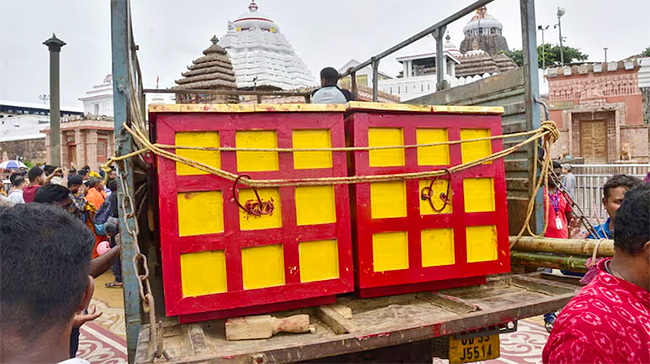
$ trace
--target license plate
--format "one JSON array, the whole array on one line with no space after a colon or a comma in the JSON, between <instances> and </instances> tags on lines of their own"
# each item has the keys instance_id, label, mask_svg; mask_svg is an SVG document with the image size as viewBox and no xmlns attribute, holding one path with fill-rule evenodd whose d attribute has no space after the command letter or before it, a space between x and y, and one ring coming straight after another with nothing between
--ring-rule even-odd
<instances>
[{"instance_id":1,"label":"license plate","mask_svg":"<svg viewBox=\"0 0 650 364\"><path fill-rule=\"evenodd\" d=\"M473 362L498 358L500 355L500 343L498 334L467 338L458 338L454 336L450 337L449 354L449 363L453 364Z\"/></svg>"}]
</instances>

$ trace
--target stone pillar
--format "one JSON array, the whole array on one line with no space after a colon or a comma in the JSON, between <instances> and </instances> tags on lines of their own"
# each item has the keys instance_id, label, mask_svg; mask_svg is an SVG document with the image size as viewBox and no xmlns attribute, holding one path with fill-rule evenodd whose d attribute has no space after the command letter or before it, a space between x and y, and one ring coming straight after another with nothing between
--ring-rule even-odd
<instances>
[{"instance_id":1,"label":"stone pillar","mask_svg":"<svg viewBox=\"0 0 650 364\"><path fill-rule=\"evenodd\" d=\"M85 138L85 133L78 129L75 132L76 156L76 168L78 169L86 165L86 159L85 155L86 151Z\"/></svg>"},{"instance_id":2,"label":"stone pillar","mask_svg":"<svg viewBox=\"0 0 650 364\"><path fill-rule=\"evenodd\" d=\"M69 158L70 160L68 153L68 143L67 141L68 135L66 132L62 132L61 135L61 151L60 166L63 167L69 168Z\"/></svg>"},{"instance_id":3,"label":"stone pillar","mask_svg":"<svg viewBox=\"0 0 650 364\"><path fill-rule=\"evenodd\" d=\"M60 112L59 73L59 62L61 49L66 43L59 39L53 34L52 38L47 40L42 44L47 45L50 53L50 130L51 132L50 136L51 140L48 147L48 151L52 148L52 153L48 152L48 163L55 165L61 165L61 157Z\"/></svg>"},{"instance_id":4,"label":"stone pillar","mask_svg":"<svg viewBox=\"0 0 650 364\"><path fill-rule=\"evenodd\" d=\"M50 139L50 133L46 133L45 136L45 140L46 158L46 163L49 164L51 163L51 158Z\"/></svg>"},{"instance_id":5,"label":"stone pillar","mask_svg":"<svg viewBox=\"0 0 650 364\"><path fill-rule=\"evenodd\" d=\"M86 163L90 166L91 170L98 171L99 165L97 159L97 152L98 136L96 130L87 130L86 135L86 153L87 159Z\"/></svg>"},{"instance_id":6,"label":"stone pillar","mask_svg":"<svg viewBox=\"0 0 650 364\"><path fill-rule=\"evenodd\" d=\"M107 149L107 160L111 158L114 154L115 144L115 139L114 132L110 131L108 134L108 139L107 144L108 142Z\"/></svg>"}]
</instances>

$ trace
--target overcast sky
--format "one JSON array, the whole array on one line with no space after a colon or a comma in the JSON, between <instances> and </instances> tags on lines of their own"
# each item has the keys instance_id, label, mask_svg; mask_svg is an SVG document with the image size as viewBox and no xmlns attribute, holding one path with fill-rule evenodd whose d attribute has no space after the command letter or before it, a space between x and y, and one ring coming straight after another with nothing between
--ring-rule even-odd
<instances>
[{"instance_id":1,"label":"overcast sky","mask_svg":"<svg viewBox=\"0 0 650 364\"><path fill-rule=\"evenodd\" d=\"M111 71L110 0L0 0L0 99L27 102L39 102L38 95L49 93L48 50L42 43L54 33L67 44L61 52L61 83L62 105L81 106L78 98ZM363 61L424 29L469 4L473 0L257 0L260 11L273 19L315 76L325 66L341 67L352 58ZM145 87L155 87L156 77L160 77L160 88L171 87L182 71L209 46L212 34L220 38L226 33L227 23L247 11L249 0L131 0L135 41L140 47L139 56ZM537 24L551 25L545 36L546 43L557 43L558 33L551 26L557 22L556 12L558 5L567 9L562 21L562 29L568 45L579 48L589 56L589 61L602 61L604 47L609 47L608 60L619 60L640 52L650 45L650 0L628 0L615 2L600 0L537 0L536 9ZM488 12L504 23L503 33L510 48L521 48L519 0L495 0L488 8ZM470 19L471 15L448 26L452 40L459 46L463 37L462 28ZM394 76L402 68L392 57L382 61L379 69ZM414 46L421 49L426 43ZM542 36L538 31L538 43Z\"/></svg>"}]
</instances>

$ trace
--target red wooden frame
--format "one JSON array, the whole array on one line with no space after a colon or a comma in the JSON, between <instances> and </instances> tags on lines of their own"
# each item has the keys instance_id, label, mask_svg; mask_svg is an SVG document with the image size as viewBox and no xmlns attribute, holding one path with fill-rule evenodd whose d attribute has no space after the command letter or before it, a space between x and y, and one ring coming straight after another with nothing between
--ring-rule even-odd
<instances>
[{"instance_id":1,"label":"red wooden frame","mask_svg":"<svg viewBox=\"0 0 650 364\"><path fill-rule=\"evenodd\" d=\"M510 268L507 209L504 160L499 159L490 164L483 164L451 175L452 214L420 215L419 201L420 197L419 180L406 180L407 216L399 218L371 219L370 183L359 184L352 187L352 207L356 273L355 278L357 291L363 297L377 296L483 283L485 275L508 272ZM402 128L405 146L417 144L416 128L447 128L449 140L460 140L460 129L490 129L492 136L501 135L501 117L497 115L456 114L371 111L354 111L346 117L346 131L354 146L368 146L368 128L373 127ZM408 231L409 269L380 272L373 272L372 236L374 232ZM370 167L368 151L354 151L350 166L351 172L357 175L374 175L438 170L461 164L461 144L449 145L450 165L434 166L419 166L417 162L417 149L404 149L405 165L397 167ZM421 267L420 230L434 228L454 228L455 265ZM466 226L495 225L497 229L497 260L484 262L468 263L466 247ZM495 212L464 213L463 179L469 177L489 177L494 179L495 197ZM503 141L495 138L492 142L492 153L503 149ZM447 283L433 284L430 282L452 280Z\"/></svg>"},{"instance_id":2,"label":"red wooden frame","mask_svg":"<svg viewBox=\"0 0 650 364\"><path fill-rule=\"evenodd\" d=\"M240 312L255 313L254 307L267 312L274 307L287 310L288 305L279 303L293 302L298 306L308 305L311 298L317 303L323 301L324 297L353 291L353 266L350 225L349 194L347 186L334 186L337 222L331 224L296 226L295 187L280 187L282 222L282 228L247 231L240 231L238 207L233 199L233 182L211 175L176 175L176 162L160 157L157 161L160 211L160 232L166 312L168 316L184 315L185 322ZM254 113L214 113L208 112L186 113L158 112L149 116L158 143L174 145L176 132L207 131L218 131L221 147L235 147L235 131L258 130L276 130L279 148L292 148L292 130L330 129L332 147L345 147L343 113L321 112L282 113L278 112ZM177 194L187 192L216 191L222 191L224 202L224 233L179 237ZM185 298L182 293L180 254L222 249L225 253L227 276L227 292ZM244 291L242 277L241 248L278 244L283 244L285 271L285 285ZM301 283L298 242L337 238L339 259L339 279ZM278 153L279 170L268 172L237 172L236 152L221 152L221 168L234 173L250 175L254 179L288 179L318 177L338 177L347 175L346 155L341 152L332 152L332 168L294 170L293 153ZM237 189L247 188L240 184ZM240 311L247 307L253 310Z\"/></svg>"}]
</instances>

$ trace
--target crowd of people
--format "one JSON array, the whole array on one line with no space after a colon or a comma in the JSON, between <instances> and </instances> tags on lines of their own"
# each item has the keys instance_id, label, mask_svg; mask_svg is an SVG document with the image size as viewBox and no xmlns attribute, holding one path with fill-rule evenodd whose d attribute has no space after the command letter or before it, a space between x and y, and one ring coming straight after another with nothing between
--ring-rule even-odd
<instances>
[{"instance_id":1,"label":"crowd of people","mask_svg":"<svg viewBox=\"0 0 650 364\"><path fill-rule=\"evenodd\" d=\"M545 194L545 203L548 204L546 237L563 238L614 239L615 257L589 262L590 268L585 275L562 270L562 274L583 276L581 282L587 286L559 313L551 313L544 315L545 326L551 334L543 353L543 363L597 363L650 363L650 173L642 180L632 176L621 174L610 177L602 188L602 204L608 216L606 221L598 224L590 231L582 230L579 217L574 216L575 177L571 172L571 166L553 162L553 172L562 179L549 179L549 186Z\"/></svg>"},{"instance_id":2,"label":"crowd of people","mask_svg":"<svg viewBox=\"0 0 650 364\"><path fill-rule=\"evenodd\" d=\"M65 312L41 306L74 301L75 305L73 320L70 327L68 357L73 359L78 349L79 337L79 327L88 321L93 320L102 314L92 309L88 310L88 304L94 288L94 279L112 268L115 280L105 285L110 288L122 286L120 253L116 170L106 173L93 172L88 166L77 170L67 170L54 166L33 167L27 171L15 171L9 178L12 187L6 195L0 193L0 220L2 276L2 315L0 324L12 323L12 316L27 319L29 309L20 305L29 304L40 313L48 312L60 316ZM20 281L13 282L13 270L7 269L13 264L19 264L14 269L24 270L28 258L22 254L32 254L39 264L19 274L29 273L34 269L60 279L41 286L32 286L42 283L43 279L37 279L25 285L14 286ZM19 337L28 325L15 332L7 332L2 326L2 334L16 340L16 348L20 347ZM30 301L50 292L50 287L55 290L58 285L68 287L43 301ZM13 349L4 345L8 342L2 337L3 361ZM60 257L56 266L41 262L47 258L46 252L53 261ZM81 269L78 264L88 251L88 264ZM76 281L74 294L66 280ZM49 236L56 237L57 242L48 240ZM61 247L61 243L70 243L70 246ZM77 234L74 239L69 238L73 232ZM22 216L20 224L14 220ZM40 288L44 293L35 293ZM31 243L42 242L40 246ZM52 219L45 224L43 220Z\"/></svg>"}]
</instances>

